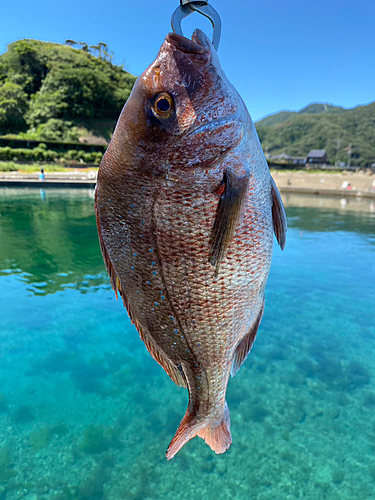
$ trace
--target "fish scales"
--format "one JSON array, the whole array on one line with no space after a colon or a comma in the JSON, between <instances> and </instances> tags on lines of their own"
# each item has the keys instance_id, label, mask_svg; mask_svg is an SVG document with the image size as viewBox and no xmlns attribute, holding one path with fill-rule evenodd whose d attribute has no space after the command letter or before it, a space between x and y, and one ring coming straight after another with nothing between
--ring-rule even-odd
<instances>
[{"instance_id":1,"label":"fish scales","mask_svg":"<svg viewBox=\"0 0 375 500\"><path fill-rule=\"evenodd\" d=\"M221 70L215 51L205 35L197 29L191 40L178 35L168 35L155 61L138 80L120 118L113 137L100 168L96 193L96 212L102 252L115 290L119 290L130 315L149 351L176 383L187 387L189 392L188 409L168 449L167 457L171 459L190 438L199 435L217 453L223 453L231 443L229 412L225 399L229 375L236 373L250 350L263 312L264 292L272 257L272 237L274 229L282 249L285 243L286 222L281 200L271 177L252 122L242 101Z\"/></svg>"}]
</instances>

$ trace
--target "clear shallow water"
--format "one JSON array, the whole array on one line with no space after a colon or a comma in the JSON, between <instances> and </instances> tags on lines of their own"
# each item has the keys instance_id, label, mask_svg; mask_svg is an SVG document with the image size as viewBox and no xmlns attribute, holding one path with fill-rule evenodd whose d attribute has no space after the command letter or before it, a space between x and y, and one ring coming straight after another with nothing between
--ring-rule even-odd
<instances>
[{"instance_id":1,"label":"clear shallow water","mask_svg":"<svg viewBox=\"0 0 375 500\"><path fill-rule=\"evenodd\" d=\"M2 190L0 190L0 500L61 500L249 499L375 499L375 208L372 202L289 195L285 197L289 226L286 250L282 253L276 246L266 297L266 309L253 351L237 376L230 381L227 398L231 414L233 444L226 454L216 457L199 437L188 443L170 463L163 456L187 406L187 391L175 386L147 352L120 301L116 301L107 278L97 240L91 190Z\"/></svg>"}]
</instances>

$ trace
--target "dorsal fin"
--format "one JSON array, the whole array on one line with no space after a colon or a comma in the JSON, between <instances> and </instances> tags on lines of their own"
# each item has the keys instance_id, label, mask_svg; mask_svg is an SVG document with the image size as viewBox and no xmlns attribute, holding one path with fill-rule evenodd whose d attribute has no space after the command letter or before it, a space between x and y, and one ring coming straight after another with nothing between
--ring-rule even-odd
<instances>
[{"instance_id":1,"label":"dorsal fin","mask_svg":"<svg viewBox=\"0 0 375 500\"><path fill-rule=\"evenodd\" d=\"M231 376L233 377L239 370L241 366L246 359L251 349L254 342L259 325L261 321L264 309L264 298L263 300L262 307L253 326L237 346L234 357L231 370Z\"/></svg>"},{"instance_id":2,"label":"dorsal fin","mask_svg":"<svg viewBox=\"0 0 375 500\"><path fill-rule=\"evenodd\" d=\"M286 216L284 208L280 194L274 181L271 176L272 192L272 210L273 226L275 235L278 242L282 251L284 249L286 241L287 223Z\"/></svg>"},{"instance_id":3,"label":"dorsal fin","mask_svg":"<svg viewBox=\"0 0 375 500\"><path fill-rule=\"evenodd\" d=\"M100 246L107 271L109 275L111 284L116 296L116 300L118 297L118 293L121 295L122 299L132 323L136 328L147 349L155 360L160 364L165 371L176 384L186 388L187 387L185 378L178 368L171 362L165 354L156 344L151 337L140 324L134 314L129 301L122 290L120 281L115 271L107 251L102 235L99 218L98 210L96 210L96 218L99 238Z\"/></svg>"}]
</instances>

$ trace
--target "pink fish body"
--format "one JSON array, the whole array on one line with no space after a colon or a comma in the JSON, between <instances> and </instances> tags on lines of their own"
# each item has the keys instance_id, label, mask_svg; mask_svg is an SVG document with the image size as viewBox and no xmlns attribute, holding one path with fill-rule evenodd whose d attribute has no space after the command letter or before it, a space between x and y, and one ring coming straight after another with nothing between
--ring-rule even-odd
<instances>
[{"instance_id":1,"label":"pink fish body","mask_svg":"<svg viewBox=\"0 0 375 500\"><path fill-rule=\"evenodd\" d=\"M191 40L175 34L167 35L156 59L138 79L120 117L112 140L100 166L96 195L96 215L102 252L115 292L119 291L130 316L151 354L177 384L189 389L189 406L167 451L167 459L172 458L193 436L200 436L217 453L223 453L231 444L229 412L225 398L229 375L237 372L251 349L264 310L264 292L271 264L274 231L281 248L285 246L286 219L280 196L272 179L252 121L242 100L223 72L212 44L201 31L196 30Z\"/></svg>"}]
</instances>

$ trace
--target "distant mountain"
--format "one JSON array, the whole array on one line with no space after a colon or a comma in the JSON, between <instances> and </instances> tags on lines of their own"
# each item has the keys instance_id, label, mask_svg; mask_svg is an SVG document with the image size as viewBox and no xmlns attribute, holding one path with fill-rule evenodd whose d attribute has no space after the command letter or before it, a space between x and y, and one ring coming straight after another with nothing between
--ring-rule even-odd
<instances>
[{"instance_id":1,"label":"distant mountain","mask_svg":"<svg viewBox=\"0 0 375 500\"><path fill-rule=\"evenodd\" d=\"M299 114L307 113L306 114L328 113L340 113L346 110L345 109L345 108L340 107L331 105L332 104L320 103L313 103L298 111Z\"/></svg>"},{"instance_id":2,"label":"distant mountain","mask_svg":"<svg viewBox=\"0 0 375 500\"><path fill-rule=\"evenodd\" d=\"M268 154L273 156L282 153L295 156L306 156L310 149L323 149L327 151L328 159L332 164L336 161L347 163L349 147L351 150L351 165L368 166L375 162L375 102L366 105L349 109L322 103L314 103L309 105L297 112L283 111L264 118L255 124L264 150Z\"/></svg>"},{"instance_id":3,"label":"distant mountain","mask_svg":"<svg viewBox=\"0 0 375 500\"><path fill-rule=\"evenodd\" d=\"M295 115L302 114L310 114L333 113L340 113L345 111L345 108L323 103L313 103L308 105L300 110L296 112L292 111L282 111L268 116L256 122L257 125L266 126L271 126L279 124L284 122L290 118Z\"/></svg>"}]
</instances>

